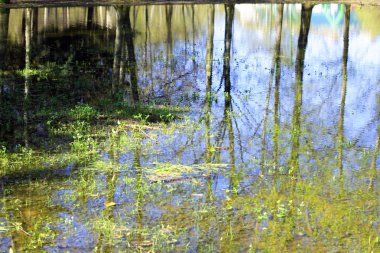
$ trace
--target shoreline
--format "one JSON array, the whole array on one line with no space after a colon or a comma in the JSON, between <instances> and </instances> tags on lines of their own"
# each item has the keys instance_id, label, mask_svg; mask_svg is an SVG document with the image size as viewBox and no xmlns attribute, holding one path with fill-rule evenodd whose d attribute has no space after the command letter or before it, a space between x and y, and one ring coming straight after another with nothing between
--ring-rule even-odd
<instances>
[{"instance_id":1,"label":"shoreline","mask_svg":"<svg viewBox=\"0 0 380 253\"><path fill-rule=\"evenodd\" d=\"M365 5L380 6L380 0L317 0L319 1L309 0L227 0L223 1L219 0L159 0L155 1L143 0L113 0L109 1L105 0L88 0L84 1L72 0L55 0L51 1L43 0L12 0L8 3L0 3L0 8L17 8L40 7L77 7L81 6L85 7L90 6L98 6L121 5L131 5L135 6L142 5L151 5L174 4L222 4L226 3L233 4L246 4L250 3L255 4L302 4L306 3L313 4L334 3L339 4L346 4Z\"/></svg>"}]
</instances>

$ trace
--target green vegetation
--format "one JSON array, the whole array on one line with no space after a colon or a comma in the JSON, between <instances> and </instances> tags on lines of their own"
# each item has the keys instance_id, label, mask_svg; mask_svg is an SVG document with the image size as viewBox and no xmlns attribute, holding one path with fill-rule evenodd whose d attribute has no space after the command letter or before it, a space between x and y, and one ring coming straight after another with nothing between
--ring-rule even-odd
<instances>
[{"instance_id":1,"label":"green vegetation","mask_svg":"<svg viewBox=\"0 0 380 253\"><path fill-rule=\"evenodd\" d=\"M78 222L98 235L98 251L102 247L135 251L184 251L192 249L190 233L197 233L197 239L201 244L198 249L204 251L230 251L239 246L248 251L262 250L266 252L303 250L317 252L333 249L339 251L348 249L356 251L375 252L380 248L378 233L378 197L376 192L367 192L367 185L359 184L341 191L338 179L330 176L331 169L323 161L320 165L323 171L310 172L307 180L295 181L285 174L256 177L245 173L248 168L238 167L239 174L234 174L229 165L216 163L188 165L165 162L153 162L147 167L140 165L140 158L152 156L151 151L156 149L158 140L165 140L167 148L177 142L169 137L176 133L189 134L199 127L190 120L184 120L177 123L150 123L133 119L119 120L114 124L90 125L102 115L88 105L78 105L66 112L71 120L64 125L58 124L50 130L55 134L72 136L65 154L36 154L32 151L23 149L16 153L9 153L3 148L1 152L1 162L9 168L6 175L18 170L30 171L33 167L37 168L43 163L52 169L63 168L68 164L80 169L70 175L64 184L55 184L55 176L48 180L25 182L30 197L26 199L18 197L21 193L19 185L6 186L8 197L3 198L4 207L0 213L10 222L1 226L3 233L15 235L23 246L23 250L41 249L46 245L53 247L61 244L60 233L76 233ZM215 174L233 181L235 177L253 180L236 188L227 188L222 191L214 189L210 183ZM93 201L99 201L98 211L88 214L84 207ZM117 202L116 194L132 194L133 201ZM120 163L119 158L126 152L132 152L132 162ZM43 192L63 192L58 201ZM50 213L58 214L63 211L76 215L58 218ZM356 180L360 182L366 178L366 174L356 174ZM160 212L160 219L150 219L154 212ZM112 156L105 160L99 150ZM63 232L56 225L67 227ZM123 187L124 191L119 192L115 187ZM150 224L142 224L144 219L148 219ZM112 215L116 212L123 216ZM17 214L11 218L10 213ZM130 210L127 214L123 210Z\"/></svg>"},{"instance_id":2,"label":"green vegetation","mask_svg":"<svg viewBox=\"0 0 380 253\"><path fill-rule=\"evenodd\" d=\"M362 40L360 27L351 26L351 5L323 6L320 11L334 27L327 27L319 20L313 24L314 4L292 5L200 5L112 6L51 9L7 9L0 13L0 56L4 59L0 64L0 252L249 252L380 252L380 200L377 162L380 148L379 100L377 94L379 62L375 60L355 62L357 51L349 51L350 42ZM321 39L333 48L326 55L311 47ZM256 43L248 43L241 38L254 38ZM366 11L356 11L362 20ZM376 18L375 11L367 12ZM370 62L371 68L361 65Z\"/></svg>"}]
</instances>

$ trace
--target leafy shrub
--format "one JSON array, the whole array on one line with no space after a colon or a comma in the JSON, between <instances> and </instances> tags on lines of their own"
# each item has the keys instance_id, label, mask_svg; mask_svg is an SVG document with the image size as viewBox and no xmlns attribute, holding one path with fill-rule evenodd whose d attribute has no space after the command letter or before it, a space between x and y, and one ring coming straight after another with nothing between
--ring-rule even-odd
<instances>
[{"instance_id":1,"label":"leafy shrub","mask_svg":"<svg viewBox=\"0 0 380 253\"><path fill-rule=\"evenodd\" d=\"M89 121L94 120L98 115L98 114L97 110L90 106L86 104L79 104L69 111L69 116L76 120L80 120Z\"/></svg>"}]
</instances>

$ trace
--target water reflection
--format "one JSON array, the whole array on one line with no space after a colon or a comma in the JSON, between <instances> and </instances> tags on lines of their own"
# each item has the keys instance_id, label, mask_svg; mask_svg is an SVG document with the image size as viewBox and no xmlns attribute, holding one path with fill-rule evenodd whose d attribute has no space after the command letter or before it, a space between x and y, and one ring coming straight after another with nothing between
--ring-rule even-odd
<instances>
[{"instance_id":1,"label":"water reflection","mask_svg":"<svg viewBox=\"0 0 380 253\"><path fill-rule=\"evenodd\" d=\"M133 109L142 104L188 106L191 110L173 124L180 124L171 132L159 131L153 126L147 130L124 129L119 133L108 133L113 139L102 136L102 145L96 149L100 159L79 165L77 170L58 182L52 178L37 180L14 186L7 180L10 175L1 178L3 197L0 228L1 250L10 247L21 251L31 243L39 249L54 252L62 250L93 251L132 251L149 249L154 246L175 251L198 251L263 250L297 250L302 243L311 252L326 246L336 251L360 247L378 233L378 200L377 163L379 150L378 99L380 41L376 32L365 24L377 22L365 19L355 5L226 5L178 5L11 9L0 11L0 134L0 145L17 154L22 149L49 155L66 152L64 144L66 136L52 132L49 123L61 120L59 112L48 119L44 113L85 104L98 108L109 99L116 104L128 103ZM184 178L171 175L161 181L149 176L160 169L162 165L187 166L193 169L182 174ZM85 139L78 133L69 147L81 151L74 141ZM196 167L204 165L208 169L197 174ZM3 235L3 227L14 233ZM332 223L340 218L345 224ZM148 133L155 132L155 139L150 138ZM362 213L353 207L362 205ZM38 224L47 231L37 230ZM87 124L75 126L86 129Z\"/></svg>"},{"instance_id":2,"label":"water reflection","mask_svg":"<svg viewBox=\"0 0 380 253\"><path fill-rule=\"evenodd\" d=\"M301 19L300 30L298 40L296 57L295 70L294 100L293 111L292 116L291 143L290 170L290 174L297 176L299 172L299 161L300 147L301 125L302 98L303 94L303 83L304 69L305 63L304 63L309 33L313 5L303 4L301 11Z\"/></svg>"},{"instance_id":3,"label":"water reflection","mask_svg":"<svg viewBox=\"0 0 380 253\"><path fill-rule=\"evenodd\" d=\"M30 8L26 9L25 22L25 64L24 73L25 77L24 88L24 104L23 108L24 112L23 111L24 129L24 144L27 149L29 147L28 134L28 119L29 101L30 77L30 73L29 73L31 68L30 64L31 52L31 32L32 34L31 27L32 21L31 19L33 11Z\"/></svg>"},{"instance_id":4,"label":"water reflection","mask_svg":"<svg viewBox=\"0 0 380 253\"><path fill-rule=\"evenodd\" d=\"M278 172L279 145L279 140L280 124L279 120L280 92L281 68L281 44L282 38L283 16L284 9L283 5L279 5L278 10L278 22L276 26L278 30L277 29L275 47L275 53L273 57L274 63L275 64L274 69L272 66L271 72L272 76L275 72L275 79L274 102L274 111L273 115L274 119L273 120L274 124L273 135L273 155L275 174L279 173ZM262 139L264 150L265 148L265 135ZM268 103L270 98L270 92L268 88ZM262 159L265 158L265 154L266 153L262 154ZM270 82L270 88L272 83Z\"/></svg>"},{"instance_id":5,"label":"water reflection","mask_svg":"<svg viewBox=\"0 0 380 253\"><path fill-rule=\"evenodd\" d=\"M346 4L345 8L344 23L344 37L343 35L344 43L343 49L342 70L342 83L341 94L340 111L339 115L338 138L339 154L338 159L339 175L342 183L343 181L343 157L344 135L344 122L345 108L347 89L347 65L348 57L349 35L350 13L351 6Z\"/></svg>"},{"instance_id":6,"label":"water reflection","mask_svg":"<svg viewBox=\"0 0 380 253\"><path fill-rule=\"evenodd\" d=\"M275 173L277 173L278 151L279 118L278 112L279 106L279 90L281 75L281 61L280 57L281 47L281 41L283 21L283 10L284 6L282 4L277 6L277 12L278 16L276 22L276 33L274 49L272 64L270 71L270 76L268 86L268 91L266 96L262 130L261 141L261 170L264 174L264 167L263 169L266 153L266 149L267 119L269 111L269 107L272 90L273 77L275 76L274 109L274 118L273 141L273 157L275 165Z\"/></svg>"}]
</instances>

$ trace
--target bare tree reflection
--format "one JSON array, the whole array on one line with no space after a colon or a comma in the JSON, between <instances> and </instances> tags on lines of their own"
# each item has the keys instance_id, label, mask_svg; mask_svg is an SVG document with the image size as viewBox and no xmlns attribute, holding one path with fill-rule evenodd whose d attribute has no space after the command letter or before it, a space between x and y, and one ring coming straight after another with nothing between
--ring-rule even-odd
<instances>
[{"instance_id":1,"label":"bare tree reflection","mask_svg":"<svg viewBox=\"0 0 380 253\"><path fill-rule=\"evenodd\" d=\"M130 6L115 7L116 15L115 47L114 48L113 76L112 90L114 94L116 92L124 85L130 86L131 91L131 95L132 104L138 104L140 100L138 88L138 78L137 65L135 53L134 40L134 31L133 33L130 17ZM125 71L126 67L130 78L130 84L125 79ZM125 62L125 58L127 58L127 62Z\"/></svg>"},{"instance_id":2,"label":"bare tree reflection","mask_svg":"<svg viewBox=\"0 0 380 253\"><path fill-rule=\"evenodd\" d=\"M289 164L290 166L289 174L295 177L298 175L299 169L299 152L300 146L301 124L302 97L303 95L303 80L304 62L307 45L313 6L309 4L303 4L301 12L301 22L299 36L298 40L296 60L295 67L295 72L296 76L295 78L294 97L294 101L292 121L291 144L291 151Z\"/></svg>"},{"instance_id":3,"label":"bare tree reflection","mask_svg":"<svg viewBox=\"0 0 380 253\"><path fill-rule=\"evenodd\" d=\"M347 64L348 58L349 36L350 12L351 5L345 5L344 33L344 38L343 36L344 43L343 47L342 68L342 78L341 97L339 117L338 134L338 144L339 150L338 159L339 175L342 187L343 185L343 159L344 153L343 155L344 141L344 120L345 108L347 88Z\"/></svg>"},{"instance_id":4,"label":"bare tree reflection","mask_svg":"<svg viewBox=\"0 0 380 253\"><path fill-rule=\"evenodd\" d=\"M215 9L214 5L210 5L208 12L208 34L206 48L206 87L205 110L205 124L206 152L206 162L209 163L211 162L211 154L210 150L211 146L210 136L211 116L212 91L212 79L213 57L213 53L214 47L213 43L214 33L214 23Z\"/></svg>"},{"instance_id":5,"label":"bare tree reflection","mask_svg":"<svg viewBox=\"0 0 380 253\"><path fill-rule=\"evenodd\" d=\"M31 49L31 42L32 24L31 26L32 20L32 9L28 7L25 11L25 62L24 75L25 79L24 86L24 107L23 111L24 131L24 144L27 149L29 147L28 126L28 121L29 99L30 79Z\"/></svg>"},{"instance_id":6,"label":"bare tree reflection","mask_svg":"<svg viewBox=\"0 0 380 253\"><path fill-rule=\"evenodd\" d=\"M264 167L266 151L266 143L267 123L267 119L269 110L269 106L271 93L273 80L275 75L275 116L274 145L275 162L278 160L278 128L277 130L279 121L278 117L279 91L279 86L281 71L280 61L281 39L282 30L283 10L283 6L282 4L277 7L278 16L275 26L276 28L276 34L274 47L274 51L273 55L269 81L264 112L262 132L261 139L261 159L260 163L261 169L261 173L264 174Z\"/></svg>"}]
</instances>

